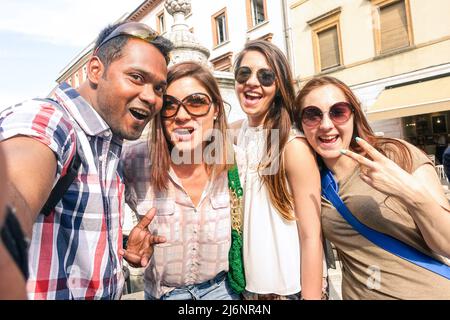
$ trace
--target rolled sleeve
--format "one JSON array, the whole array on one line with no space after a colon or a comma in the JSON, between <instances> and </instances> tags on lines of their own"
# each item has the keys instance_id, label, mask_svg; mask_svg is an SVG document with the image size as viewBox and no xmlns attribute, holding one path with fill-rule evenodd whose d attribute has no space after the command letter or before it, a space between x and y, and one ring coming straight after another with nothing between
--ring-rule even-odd
<instances>
[{"instance_id":1,"label":"rolled sleeve","mask_svg":"<svg viewBox=\"0 0 450 320\"><path fill-rule=\"evenodd\" d=\"M76 151L76 140L75 131L67 115L52 104L34 100L30 100L21 104L6 109L0 113L0 141L12 138L18 136L27 136L48 146L55 154L57 161L57 171L55 177L55 184L61 175L64 175Z\"/></svg>"}]
</instances>

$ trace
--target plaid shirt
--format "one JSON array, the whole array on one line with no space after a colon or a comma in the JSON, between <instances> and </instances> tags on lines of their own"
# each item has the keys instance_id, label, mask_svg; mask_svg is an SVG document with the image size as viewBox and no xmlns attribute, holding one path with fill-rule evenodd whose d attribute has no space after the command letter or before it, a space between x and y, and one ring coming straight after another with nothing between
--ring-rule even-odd
<instances>
[{"instance_id":1,"label":"plaid shirt","mask_svg":"<svg viewBox=\"0 0 450 320\"><path fill-rule=\"evenodd\" d=\"M230 196L228 189L228 180L226 171L222 173L213 181L209 180L198 204L195 206L173 170L169 171L168 191L159 192L153 189L150 176L151 168L148 145L147 141L138 141L127 144L124 148L122 156L126 188L126 202L135 213L141 218L154 206L157 210L156 215L149 227L152 234L157 234L165 237L168 241L154 246L154 252L149 264L145 270L145 291L157 299L176 288L197 284L214 279L221 271L228 271L228 254L231 242Z\"/></svg>"},{"instance_id":2,"label":"plaid shirt","mask_svg":"<svg viewBox=\"0 0 450 320\"><path fill-rule=\"evenodd\" d=\"M30 276L27 286L30 299L120 299L124 281L118 250L122 245L122 213L124 187L122 177L118 167L122 144L122 140L113 135L109 127L99 115L74 89L64 83L56 91L56 99L64 108L66 112L47 102L32 100L10 107L0 113L0 141L19 135L28 136L48 146L55 154L57 161L57 170L54 180L54 186L60 177L65 174L76 151L75 133L80 144L78 148L82 163L78 175L56 207L47 218L40 213L35 223L29 253Z\"/></svg>"}]
</instances>

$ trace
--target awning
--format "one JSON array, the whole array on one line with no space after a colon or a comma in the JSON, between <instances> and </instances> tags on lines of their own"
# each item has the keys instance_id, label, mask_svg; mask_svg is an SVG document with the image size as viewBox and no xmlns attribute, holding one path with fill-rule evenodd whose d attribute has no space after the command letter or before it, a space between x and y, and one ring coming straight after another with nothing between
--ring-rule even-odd
<instances>
[{"instance_id":1,"label":"awning","mask_svg":"<svg viewBox=\"0 0 450 320\"><path fill-rule=\"evenodd\" d=\"M393 88L382 91L374 105L368 108L366 115L369 121L376 121L430 113L450 110L450 76L440 78Z\"/></svg>"}]
</instances>

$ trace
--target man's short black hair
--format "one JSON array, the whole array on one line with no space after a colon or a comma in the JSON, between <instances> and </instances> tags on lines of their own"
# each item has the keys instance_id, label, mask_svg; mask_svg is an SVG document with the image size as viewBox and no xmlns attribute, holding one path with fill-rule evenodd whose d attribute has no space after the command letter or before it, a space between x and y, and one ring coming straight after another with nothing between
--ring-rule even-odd
<instances>
[{"instance_id":1,"label":"man's short black hair","mask_svg":"<svg viewBox=\"0 0 450 320\"><path fill-rule=\"evenodd\" d=\"M102 44L103 40L112 32L118 27L128 22L126 20L125 22L121 22L108 26L101 31L95 43L94 52L98 48L96 55L101 60L105 67L107 69L112 62L121 57L121 53L123 48L127 43L127 42L130 37L126 35L122 35L115 37L108 41ZM172 42L162 36L158 36L150 42L153 45L158 49L167 61L169 61L168 57L170 52L173 48Z\"/></svg>"}]
</instances>

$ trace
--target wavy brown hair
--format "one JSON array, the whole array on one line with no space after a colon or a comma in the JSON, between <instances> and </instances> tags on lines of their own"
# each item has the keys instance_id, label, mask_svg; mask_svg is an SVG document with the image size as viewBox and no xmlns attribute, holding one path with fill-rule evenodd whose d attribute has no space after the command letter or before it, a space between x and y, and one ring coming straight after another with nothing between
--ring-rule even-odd
<instances>
[{"instance_id":1,"label":"wavy brown hair","mask_svg":"<svg viewBox=\"0 0 450 320\"><path fill-rule=\"evenodd\" d=\"M268 191L271 203L275 207L282 217L288 220L296 220L293 211L293 198L288 188L285 173L285 167L282 156L283 151L289 136L292 125L292 121L293 103L295 98L295 94L293 86L293 79L289 63L280 49L270 42L263 40L254 40L246 43L243 50L237 55L234 65L235 69L239 68L246 53L250 51L256 51L264 55L270 68L275 72L276 78L276 93L272 105L269 109L263 124L263 128L268 130L275 129L279 129L279 145L272 145L270 134L266 140L267 160L259 164L261 169L268 168L274 161L278 161L280 167L276 174L270 175L261 175L261 179L266 186Z\"/></svg>"},{"instance_id":2,"label":"wavy brown hair","mask_svg":"<svg viewBox=\"0 0 450 320\"><path fill-rule=\"evenodd\" d=\"M375 136L362 110L361 103L351 89L344 83L336 78L329 76L320 76L312 79L305 84L299 92L295 100L294 115L294 121L298 128L302 130L301 115L301 111L304 106L304 101L307 95L314 90L320 87L328 85L332 85L340 89L354 109L354 120L353 133L350 146L350 150L362 154L363 150L356 142L355 138L359 137L365 140L381 153L392 160L409 173L412 171L412 156L406 145L396 139L380 137Z\"/></svg>"},{"instance_id":3,"label":"wavy brown hair","mask_svg":"<svg viewBox=\"0 0 450 320\"><path fill-rule=\"evenodd\" d=\"M213 180L225 170L229 170L233 159L233 146L226 132L228 127L224 106L217 82L210 71L203 66L195 62L183 62L172 66L168 71L167 80L167 87L177 80L184 78L191 78L197 80L206 90L212 99L214 106L218 111L217 120L215 120L213 129L219 130L222 135L222 139L214 139L207 144L215 143L220 144L214 148L219 154L219 160L212 164L206 164L208 173ZM153 124L152 133L148 142L150 147L151 170L151 182L153 187L158 191L165 191L168 187L169 172L171 161L170 154L172 147L166 137L164 130L164 125L159 112L156 116Z\"/></svg>"}]
</instances>

